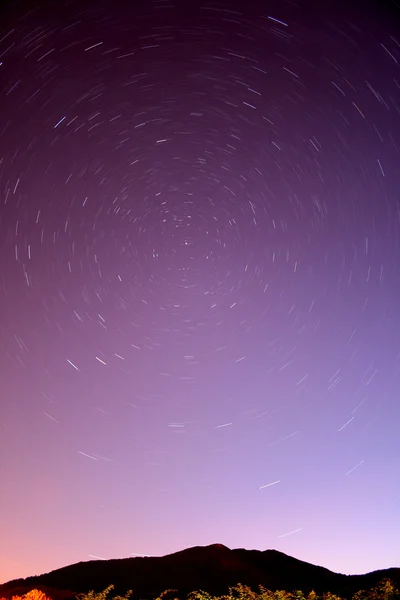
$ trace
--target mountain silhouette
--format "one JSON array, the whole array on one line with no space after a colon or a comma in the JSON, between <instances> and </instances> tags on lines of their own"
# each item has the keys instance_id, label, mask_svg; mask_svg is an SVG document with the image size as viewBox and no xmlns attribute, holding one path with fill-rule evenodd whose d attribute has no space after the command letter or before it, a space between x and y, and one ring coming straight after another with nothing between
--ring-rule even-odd
<instances>
[{"instance_id":1,"label":"mountain silhouette","mask_svg":"<svg viewBox=\"0 0 400 600\"><path fill-rule=\"evenodd\" d=\"M58 569L45 574L11 581L0 586L0 597L10 598L36 588L43 590L54 600L68 600L77 594L93 590L98 592L113 584L115 593L123 594L128 590L133 590L133 598L151 600L167 589L176 590L176 596L183 597L194 590L202 590L214 595L226 594L229 588L241 583L257 590L259 585L271 590L302 591L307 594L312 590L319 594L330 591L344 598L349 598L357 591L375 586L384 578L389 578L400 588L400 567L375 571L362 575L345 575L335 573L325 568L302 561L275 550L260 550L231 549L219 543L207 546L193 547L161 557L140 557L82 562Z\"/></svg>"}]
</instances>

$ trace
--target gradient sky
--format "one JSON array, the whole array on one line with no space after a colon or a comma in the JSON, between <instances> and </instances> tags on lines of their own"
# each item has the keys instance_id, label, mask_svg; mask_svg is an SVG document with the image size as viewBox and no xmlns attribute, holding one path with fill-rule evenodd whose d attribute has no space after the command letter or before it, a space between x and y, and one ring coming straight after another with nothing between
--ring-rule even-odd
<instances>
[{"instance_id":1,"label":"gradient sky","mask_svg":"<svg viewBox=\"0 0 400 600\"><path fill-rule=\"evenodd\" d=\"M93 557L109 558L166 554L186 547L220 542L232 548L274 549L345 574L400 565L400 152L400 19L394 5L350 2L207 0L178 3L170 0L125 3L73 0L31 9L19 1L2 8L0 43L0 428L0 581L36 574Z\"/></svg>"}]
</instances>

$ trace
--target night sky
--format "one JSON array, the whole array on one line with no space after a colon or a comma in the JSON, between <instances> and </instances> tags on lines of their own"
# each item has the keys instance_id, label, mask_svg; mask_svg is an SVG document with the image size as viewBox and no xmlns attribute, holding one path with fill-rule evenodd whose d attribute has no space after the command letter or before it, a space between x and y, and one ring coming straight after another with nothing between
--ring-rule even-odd
<instances>
[{"instance_id":1,"label":"night sky","mask_svg":"<svg viewBox=\"0 0 400 600\"><path fill-rule=\"evenodd\" d=\"M16 1L2 7L0 22L0 540L0 581L46 572L81 560L167 554L190 546L222 543L232 548L274 549L345 574L400 565L400 11L390 4L301 0L260 2L237 0L110 2L74 0L36 7Z\"/></svg>"}]
</instances>

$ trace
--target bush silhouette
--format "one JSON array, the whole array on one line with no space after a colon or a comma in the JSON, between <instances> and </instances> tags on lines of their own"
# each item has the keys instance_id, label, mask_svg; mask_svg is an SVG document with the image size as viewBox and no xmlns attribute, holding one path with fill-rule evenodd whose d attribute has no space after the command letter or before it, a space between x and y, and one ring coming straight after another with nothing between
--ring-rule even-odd
<instances>
[{"instance_id":1,"label":"bush silhouette","mask_svg":"<svg viewBox=\"0 0 400 600\"><path fill-rule=\"evenodd\" d=\"M168 589L161 593L156 600L342 600L341 596L328 592L319 597L313 590L306 595L300 590L290 592L283 590L272 591L259 585L259 592L252 590L248 585L239 584L229 588L229 593L221 596L213 596L207 592L200 590L189 593L185 599L180 597L178 590ZM400 600L400 595L399 591L390 579L383 579L379 584L369 590L361 590L352 595L351 600ZM118 595L110 596L115 585L110 585L102 591L96 593L94 590L76 595L76 600L131 600L132 590L127 591L124 596ZM38 589L33 589L22 595L15 595L10 598L13 600L53 600L50 596ZM5 597L0 600L9 600L11 599Z\"/></svg>"}]
</instances>

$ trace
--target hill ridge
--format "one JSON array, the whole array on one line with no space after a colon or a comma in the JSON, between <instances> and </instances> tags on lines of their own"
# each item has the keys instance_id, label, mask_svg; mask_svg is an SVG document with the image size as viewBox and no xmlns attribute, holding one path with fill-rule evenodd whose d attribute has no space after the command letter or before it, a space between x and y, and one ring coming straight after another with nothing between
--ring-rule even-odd
<instances>
[{"instance_id":1,"label":"hill ridge","mask_svg":"<svg viewBox=\"0 0 400 600\"><path fill-rule=\"evenodd\" d=\"M202 590L213 595L221 595L227 593L229 589L239 583L258 589L259 585L272 590L284 589L288 591L301 590L306 594L313 590L318 593L331 592L347 598L360 589L368 589L376 585L385 577L390 578L400 588L400 568L391 568L358 575L346 575L334 572L324 567L311 564L274 549L259 550L231 549L223 544L212 544L204 546L194 546L162 556L148 556L92 560L75 563L43 574L10 581L0 586L0 596L9 597L34 588L53 589L52 600L58 600L55 595L63 599L74 598L77 593L84 593L90 590L101 591L113 583L116 593L122 594L132 588L134 599L154 598L167 589L175 589L181 597L195 590Z\"/></svg>"}]
</instances>

